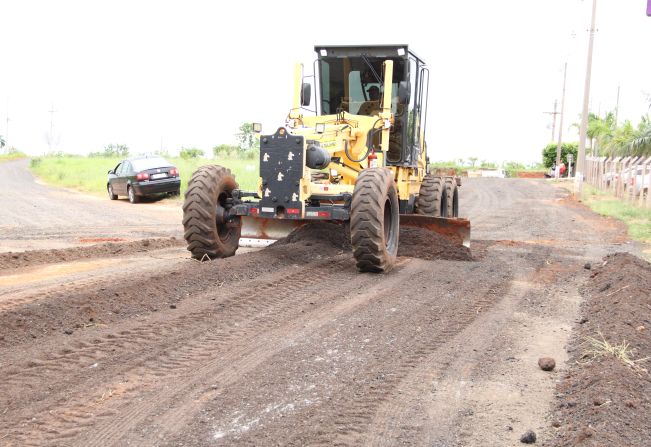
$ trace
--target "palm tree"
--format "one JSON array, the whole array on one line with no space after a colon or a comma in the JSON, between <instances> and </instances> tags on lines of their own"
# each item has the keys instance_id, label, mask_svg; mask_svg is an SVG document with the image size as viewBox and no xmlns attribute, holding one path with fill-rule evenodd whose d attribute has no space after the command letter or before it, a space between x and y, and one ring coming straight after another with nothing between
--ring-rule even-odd
<instances>
[{"instance_id":1,"label":"palm tree","mask_svg":"<svg viewBox=\"0 0 651 447\"><path fill-rule=\"evenodd\" d=\"M627 156L634 155L630 143L634 136L636 130L630 121L627 120L616 128L610 138L603 147L605 151L608 155L614 155Z\"/></svg>"},{"instance_id":2,"label":"palm tree","mask_svg":"<svg viewBox=\"0 0 651 447\"><path fill-rule=\"evenodd\" d=\"M651 155L651 120L649 115L644 115L641 120L636 131L635 130L632 137L628 142L630 152L636 155Z\"/></svg>"},{"instance_id":3,"label":"palm tree","mask_svg":"<svg viewBox=\"0 0 651 447\"><path fill-rule=\"evenodd\" d=\"M603 118L591 113L589 116L587 131L587 135L590 140L593 150L593 154L599 154L602 148L608 146L609 142L612 138L616 128L614 113L612 111L607 113L605 117Z\"/></svg>"}]
</instances>

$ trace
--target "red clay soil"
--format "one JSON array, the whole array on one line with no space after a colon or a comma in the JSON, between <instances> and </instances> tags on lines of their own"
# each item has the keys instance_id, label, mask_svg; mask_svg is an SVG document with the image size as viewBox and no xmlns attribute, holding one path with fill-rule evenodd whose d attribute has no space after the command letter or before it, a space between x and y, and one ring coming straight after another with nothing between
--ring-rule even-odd
<instances>
[{"instance_id":1,"label":"red clay soil","mask_svg":"<svg viewBox=\"0 0 651 447\"><path fill-rule=\"evenodd\" d=\"M127 255L142 252L183 245L184 241L172 237L168 238L145 239L131 242L121 243L108 242L106 243L88 246L67 248L63 249L41 250L37 250L22 252L8 252L0 254L0 269L8 269L53 263L77 261L84 259L112 257L123 255Z\"/></svg>"},{"instance_id":2,"label":"red clay soil","mask_svg":"<svg viewBox=\"0 0 651 447\"><path fill-rule=\"evenodd\" d=\"M520 172L516 172L516 177L519 178L544 178L546 173L542 172L518 171Z\"/></svg>"},{"instance_id":3,"label":"red clay soil","mask_svg":"<svg viewBox=\"0 0 651 447\"><path fill-rule=\"evenodd\" d=\"M608 341L612 346L629 342L631 360L639 360L651 356L651 264L629 254L618 253L604 258L603 263L596 268L580 292L585 300L582 306L582 316L578 322L570 349L569 368L557 388L557 402L550 421L557 432L545 446L651 446L651 376L648 371L651 367L651 361L639 361L634 368L611 355L595 357L587 354L591 347L586 337Z\"/></svg>"}]
</instances>

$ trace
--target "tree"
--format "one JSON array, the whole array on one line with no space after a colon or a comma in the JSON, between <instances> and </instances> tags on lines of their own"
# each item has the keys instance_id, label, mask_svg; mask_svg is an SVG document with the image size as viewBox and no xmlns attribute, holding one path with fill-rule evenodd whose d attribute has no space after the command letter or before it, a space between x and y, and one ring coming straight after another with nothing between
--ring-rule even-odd
<instances>
[{"instance_id":1,"label":"tree","mask_svg":"<svg viewBox=\"0 0 651 447\"><path fill-rule=\"evenodd\" d=\"M478 157L468 157L468 161L469 161L472 168L474 168L477 161L478 161Z\"/></svg>"},{"instance_id":2,"label":"tree","mask_svg":"<svg viewBox=\"0 0 651 447\"><path fill-rule=\"evenodd\" d=\"M204 155L204 151L200 149L196 148L182 148L180 152L180 157L184 159L198 158Z\"/></svg>"},{"instance_id":3,"label":"tree","mask_svg":"<svg viewBox=\"0 0 651 447\"><path fill-rule=\"evenodd\" d=\"M543 159L543 163L546 168L551 168L555 163L556 157L557 143L550 143L544 148L542 153ZM578 147L578 143L563 143L561 147L561 161L567 165L568 165L567 155L571 153L573 156L574 163L577 159Z\"/></svg>"},{"instance_id":4,"label":"tree","mask_svg":"<svg viewBox=\"0 0 651 447\"><path fill-rule=\"evenodd\" d=\"M129 149L126 145L122 144L110 144L105 146L103 156L108 157L127 157L129 154Z\"/></svg>"},{"instance_id":5,"label":"tree","mask_svg":"<svg viewBox=\"0 0 651 447\"><path fill-rule=\"evenodd\" d=\"M0 148L3 148L4 147L6 143L4 138L1 134L0 137Z\"/></svg>"},{"instance_id":6,"label":"tree","mask_svg":"<svg viewBox=\"0 0 651 447\"><path fill-rule=\"evenodd\" d=\"M259 141L256 137L255 133L253 130L253 124L249 123L243 123L239 129L239 133L235 134L239 143L240 149L245 150L255 149L259 148Z\"/></svg>"},{"instance_id":7,"label":"tree","mask_svg":"<svg viewBox=\"0 0 651 447\"><path fill-rule=\"evenodd\" d=\"M630 151L638 155L651 155L651 120L648 114L643 116L641 121L638 125L638 128L635 132L629 143L630 147Z\"/></svg>"},{"instance_id":8,"label":"tree","mask_svg":"<svg viewBox=\"0 0 651 447\"><path fill-rule=\"evenodd\" d=\"M589 116L587 131L587 135L590 139L594 154L598 154L602 147L607 146L612 138L616 129L615 114L611 111L606 114L604 118L602 118L597 115L591 113Z\"/></svg>"},{"instance_id":9,"label":"tree","mask_svg":"<svg viewBox=\"0 0 651 447\"><path fill-rule=\"evenodd\" d=\"M232 154L236 154L239 150L240 149L236 146L225 144L221 144L216 146L212 149L214 157L227 157Z\"/></svg>"}]
</instances>

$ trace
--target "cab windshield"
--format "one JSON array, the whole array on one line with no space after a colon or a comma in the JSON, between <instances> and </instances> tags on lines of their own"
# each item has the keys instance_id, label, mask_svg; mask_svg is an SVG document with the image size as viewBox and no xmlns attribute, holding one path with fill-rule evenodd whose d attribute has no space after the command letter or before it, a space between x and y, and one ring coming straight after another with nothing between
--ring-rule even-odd
<instances>
[{"instance_id":1,"label":"cab windshield","mask_svg":"<svg viewBox=\"0 0 651 447\"><path fill-rule=\"evenodd\" d=\"M334 114L343 111L353 114L374 115L378 112L382 106L381 101L383 93L383 63L385 59L356 57L336 58L323 57L319 61L320 83L321 90L320 95L320 110L322 115ZM392 112L397 114L397 107L398 83L405 78L405 60L401 58L393 59L394 66L392 90Z\"/></svg>"}]
</instances>

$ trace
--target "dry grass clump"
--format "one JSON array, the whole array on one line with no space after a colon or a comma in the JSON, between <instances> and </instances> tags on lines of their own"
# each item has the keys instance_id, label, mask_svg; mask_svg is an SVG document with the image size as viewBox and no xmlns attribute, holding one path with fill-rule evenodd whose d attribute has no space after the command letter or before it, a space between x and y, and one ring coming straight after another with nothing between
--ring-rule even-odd
<instances>
[{"instance_id":1,"label":"dry grass clump","mask_svg":"<svg viewBox=\"0 0 651 447\"><path fill-rule=\"evenodd\" d=\"M585 340L586 347L581 358L586 360L587 363L603 357L614 357L637 372L649 372L644 368L640 364L651 359L651 357L646 357L638 359L634 359L636 353L634 348L631 348L629 343L624 340L621 344L612 344L606 340L602 333L598 332L599 338L591 337L586 337Z\"/></svg>"}]
</instances>

